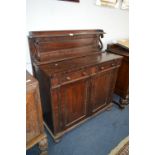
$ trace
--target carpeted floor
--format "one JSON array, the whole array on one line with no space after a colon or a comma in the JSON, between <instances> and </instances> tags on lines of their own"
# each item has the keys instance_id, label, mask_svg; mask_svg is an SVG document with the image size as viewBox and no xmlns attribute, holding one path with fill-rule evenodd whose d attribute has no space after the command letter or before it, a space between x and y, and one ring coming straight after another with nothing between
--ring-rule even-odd
<instances>
[{"instance_id":1,"label":"carpeted floor","mask_svg":"<svg viewBox=\"0 0 155 155\"><path fill-rule=\"evenodd\" d=\"M48 148L49 155L108 155L109 152L123 139L128 136L129 132L129 107L127 106L124 110L120 110L115 104L111 110L112 111L107 111L102 113L98 115L94 118L86 122L80 126L74 129L70 132L66 134L58 144L55 144L52 139L48 132L47 131L49 147ZM26 155L38 155L38 150L37 146L34 146L34 147L26 152Z\"/></svg>"}]
</instances>

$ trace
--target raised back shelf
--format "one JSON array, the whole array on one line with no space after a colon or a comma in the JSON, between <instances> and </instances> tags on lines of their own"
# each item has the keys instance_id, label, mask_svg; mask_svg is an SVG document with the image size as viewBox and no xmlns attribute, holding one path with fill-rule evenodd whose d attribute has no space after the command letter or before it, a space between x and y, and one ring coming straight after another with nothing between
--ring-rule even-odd
<instances>
[{"instance_id":1,"label":"raised back shelf","mask_svg":"<svg viewBox=\"0 0 155 155\"><path fill-rule=\"evenodd\" d=\"M32 61L34 61L38 63L46 63L64 60L78 56L82 56L90 54L97 52L101 50L103 46L101 41L100 39L104 34L103 30L68 30L66 31L34 31L30 32L28 37L30 46L31 57Z\"/></svg>"}]
</instances>

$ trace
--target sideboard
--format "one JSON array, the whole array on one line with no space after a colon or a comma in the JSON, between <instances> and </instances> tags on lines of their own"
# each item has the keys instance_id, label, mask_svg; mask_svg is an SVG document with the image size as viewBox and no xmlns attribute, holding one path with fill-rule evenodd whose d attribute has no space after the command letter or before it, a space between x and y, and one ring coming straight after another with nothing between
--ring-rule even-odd
<instances>
[{"instance_id":1,"label":"sideboard","mask_svg":"<svg viewBox=\"0 0 155 155\"><path fill-rule=\"evenodd\" d=\"M40 90L43 110L43 114L45 125L49 131L55 141L58 142L65 133L101 112L105 110L109 110L112 105L112 95L115 87L115 83L117 78L117 73L122 61L122 56L107 53L102 50L103 45L101 39L104 35L104 30L78 30L56 31L36 31L30 32L28 37L29 41L31 58L33 70L34 75L38 80L40 84Z\"/></svg>"}]
</instances>

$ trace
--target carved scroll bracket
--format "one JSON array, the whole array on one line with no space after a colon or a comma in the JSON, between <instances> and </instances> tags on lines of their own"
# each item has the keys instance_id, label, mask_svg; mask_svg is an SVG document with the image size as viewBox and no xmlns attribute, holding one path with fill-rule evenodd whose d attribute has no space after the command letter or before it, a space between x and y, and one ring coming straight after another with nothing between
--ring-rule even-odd
<instances>
[{"instance_id":1,"label":"carved scroll bracket","mask_svg":"<svg viewBox=\"0 0 155 155\"><path fill-rule=\"evenodd\" d=\"M100 33L99 40L99 49L102 50L103 48L103 44L101 40L101 38L103 38L105 33L104 31L101 35Z\"/></svg>"}]
</instances>

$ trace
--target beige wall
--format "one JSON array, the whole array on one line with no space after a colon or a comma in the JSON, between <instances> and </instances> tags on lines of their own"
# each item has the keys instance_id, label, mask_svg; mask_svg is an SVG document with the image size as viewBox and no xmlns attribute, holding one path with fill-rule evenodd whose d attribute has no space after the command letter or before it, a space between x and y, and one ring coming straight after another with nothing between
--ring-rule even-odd
<instances>
[{"instance_id":1,"label":"beige wall","mask_svg":"<svg viewBox=\"0 0 155 155\"><path fill-rule=\"evenodd\" d=\"M54 30L77 29L102 29L107 33L104 38L103 41L106 46L106 43L115 41L115 40L124 38L128 38L128 29L129 25L128 16L128 12L127 10L123 10L105 7L101 7L96 5L96 0L80 0L80 3L67 2L63 1L55 0L27 0L27 33L28 31L37 30ZM29 51L27 47L27 68L31 73L31 65L29 57Z\"/></svg>"}]
</instances>

